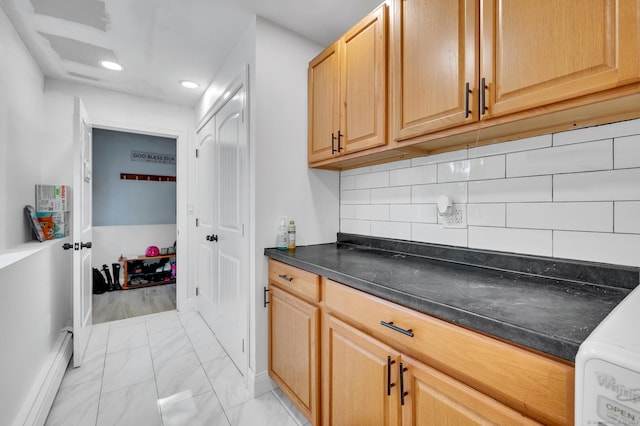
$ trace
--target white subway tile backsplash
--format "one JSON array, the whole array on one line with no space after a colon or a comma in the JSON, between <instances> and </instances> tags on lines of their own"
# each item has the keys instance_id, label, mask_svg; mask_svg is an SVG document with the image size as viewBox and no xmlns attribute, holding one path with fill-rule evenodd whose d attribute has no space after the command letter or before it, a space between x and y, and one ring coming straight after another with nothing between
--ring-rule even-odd
<instances>
[{"instance_id":1,"label":"white subway tile backsplash","mask_svg":"<svg viewBox=\"0 0 640 426\"><path fill-rule=\"evenodd\" d=\"M469 247L474 248L545 256L552 256L552 230L540 230L488 227L469 227L468 229Z\"/></svg>"},{"instance_id":2,"label":"white subway tile backsplash","mask_svg":"<svg viewBox=\"0 0 640 426\"><path fill-rule=\"evenodd\" d=\"M414 185L421 184L436 183L437 179L437 165L425 165L423 166L419 166L399 169L390 171L390 186Z\"/></svg>"},{"instance_id":3,"label":"white subway tile backsplash","mask_svg":"<svg viewBox=\"0 0 640 426\"><path fill-rule=\"evenodd\" d=\"M341 191L340 200L341 204L371 204L371 189L365 189L363 190L353 190Z\"/></svg>"},{"instance_id":4,"label":"white subway tile backsplash","mask_svg":"<svg viewBox=\"0 0 640 426\"><path fill-rule=\"evenodd\" d=\"M340 175L340 230L344 232L465 247L640 266L640 119L511 141L344 171ZM443 228L438 222L436 203L440 195L448 195L455 204L467 203L467 228Z\"/></svg>"},{"instance_id":5,"label":"white subway tile backsplash","mask_svg":"<svg viewBox=\"0 0 640 426\"><path fill-rule=\"evenodd\" d=\"M467 229L445 228L438 224L431 224L413 223L412 225L411 240L415 241L466 247L467 243Z\"/></svg>"},{"instance_id":6,"label":"white subway tile backsplash","mask_svg":"<svg viewBox=\"0 0 640 426\"><path fill-rule=\"evenodd\" d=\"M437 223L438 219L437 208L435 204L404 204L400 205L390 205L390 221L407 222L430 223Z\"/></svg>"},{"instance_id":7,"label":"white subway tile backsplash","mask_svg":"<svg viewBox=\"0 0 640 426\"><path fill-rule=\"evenodd\" d=\"M355 186L355 176L342 176L341 174L340 183L340 188L342 191L347 190L351 190L356 189Z\"/></svg>"},{"instance_id":8,"label":"white subway tile backsplash","mask_svg":"<svg viewBox=\"0 0 640 426\"><path fill-rule=\"evenodd\" d=\"M458 183L444 183L440 184L418 185L412 187L411 203L429 203L433 204L437 203L437 199L442 195L446 195L451 199L453 203L467 203L467 183L462 182Z\"/></svg>"},{"instance_id":9,"label":"white subway tile backsplash","mask_svg":"<svg viewBox=\"0 0 640 426\"><path fill-rule=\"evenodd\" d=\"M627 201L640 200L640 168L634 169L627 169L607 171L579 173L573 174L567 174L554 176L553 187L553 195L554 201Z\"/></svg>"},{"instance_id":10,"label":"white subway tile backsplash","mask_svg":"<svg viewBox=\"0 0 640 426\"><path fill-rule=\"evenodd\" d=\"M415 158L411 160L412 166L417 166L431 164L435 164L443 162L453 161L465 159L467 158L467 149L462 150L454 151L438 154Z\"/></svg>"},{"instance_id":11,"label":"white subway tile backsplash","mask_svg":"<svg viewBox=\"0 0 640 426\"><path fill-rule=\"evenodd\" d=\"M616 169L636 167L640 167L640 134L631 136L616 138L614 141L614 168Z\"/></svg>"},{"instance_id":12,"label":"white subway tile backsplash","mask_svg":"<svg viewBox=\"0 0 640 426\"><path fill-rule=\"evenodd\" d=\"M468 158L472 158L488 156L535 149L549 147L552 145L552 134L542 135L518 140L501 143L497 143L469 149L468 152Z\"/></svg>"},{"instance_id":13,"label":"white subway tile backsplash","mask_svg":"<svg viewBox=\"0 0 640 426\"><path fill-rule=\"evenodd\" d=\"M340 219L354 219L355 217L355 205L351 205L343 204L341 205L340 206Z\"/></svg>"},{"instance_id":14,"label":"white subway tile backsplash","mask_svg":"<svg viewBox=\"0 0 640 426\"><path fill-rule=\"evenodd\" d=\"M389 171L384 171L382 172L372 173L368 173L354 176L355 180L355 189L378 188L385 187L389 186Z\"/></svg>"},{"instance_id":15,"label":"white subway tile backsplash","mask_svg":"<svg viewBox=\"0 0 640 426\"><path fill-rule=\"evenodd\" d=\"M381 188L371 189L371 204L406 204L411 202L411 186L404 186L402 187Z\"/></svg>"},{"instance_id":16,"label":"white subway tile backsplash","mask_svg":"<svg viewBox=\"0 0 640 426\"><path fill-rule=\"evenodd\" d=\"M371 172L371 167L369 166L365 166L367 167L363 167L354 169L345 170L340 172L342 177L343 176L350 176L362 174Z\"/></svg>"},{"instance_id":17,"label":"white subway tile backsplash","mask_svg":"<svg viewBox=\"0 0 640 426\"><path fill-rule=\"evenodd\" d=\"M438 182L448 182L491 179L500 178L505 178L505 157L502 155L489 157L478 158L438 164Z\"/></svg>"},{"instance_id":18,"label":"white subway tile backsplash","mask_svg":"<svg viewBox=\"0 0 640 426\"><path fill-rule=\"evenodd\" d=\"M640 201L635 201L631 202L615 202L614 207L615 215L614 224L614 231L617 233L631 233L640 234ZM637 256L640 256L639 252Z\"/></svg>"},{"instance_id":19,"label":"white subway tile backsplash","mask_svg":"<svg viewBox=\"0 0 640 426\"><path fill-rule=\"evenodd\" d=\"M640 119L636 119L604 125L595 126L553 134L553 145L562 145L613 138L637 134L640 134Z\"/></svg>"},{"instance_id":20,"label":"white subway tile backsplash","mask_svg":"<svg viewBox=\"0 0 640 426\"><path fill-rule=\"evenodd\" d=\"M608 263L640 267L640 235L584 232L558 231L553 231L553 256L559 258L565 258Z\"/></svg>"},{"instance_id":21,"label":"white subway tile backsplash","mask_svg":"<svg viewBox=\"0 0 640 426\"><path fill-rule=\"evenodd\" d=\"M372 220L389 221L389 205L355 205L355 219L360 220Z\"/></svg>"},{"instance_id":22,"label":"white subway tile backsplash","mask_svg":"<svg viewBox=\"0 0 640 426\"><path fill-rule=\"evenodd\" d=\"M359 234L364 235L370 235L371 231L371 223L372 222L368 221L345 219L340 220L340 232L347 233Z\"/></svg>"},{"instance_id":23,"label":"white subway tile backsplash","mask_svg":"<svg viewBox=\"0 0 640 426\"><path fill-rule=\"evenodd\" d=\"M403 160L371 166L371 171L374 172L397 169L402 168L406 168L411 167L411 159L406 159L408 160Z\"/></svg>"},{"instance_id":24,"label":"white subway tile backsplash","mask_svg":"<svg viewBox=\"0 0 640 426\"><path fill-rule=\"evenodd\" d=\"M613 202L555 203L523 203L507 204L506 226L510 228L523 228L604 232L613 232Z\"/></svg>"},{"instance_id":25,"label":"white subway tile backsplash","mask_svg":"<svg viewBox=\"0 0 640 426\"><path fill-rule=\"evenodd\" d=\"M501 179L469 182L469 203L516 202L552 201L552 176L539 176L537 177L532 177Z\"/></svg>"},{"instance_id":26,"label":"white subway tile backsplash","mask_svg":"<svg viewBox=\"0 0 640 426\"><path fill-rule=\"evenodd\" d=\"M411 240L411 224L402 222L389 222L371 221L371 235L379 237L406 240Z\"/></svg>"},{"instance_id":27,"label":"white subway tile backsplash","mask_svg":"<svg viewBox=\"0 0 640 426\"><path fill-rule=\"evenodd\" d=\"M504 227L506 223L506 208L504 203L492 203L488 204L467 204L467 220L468 226L491 226Z\"/></svg>"},{"instance_id":28,"label":"white subway tile backsplash","mask_svg":"<svg viewBox=\"0 0 640 426\"><path fill-rule=\"evenodd\" d=\"M507 169L506 173L507 177L531 176L611 169L613 168L613 140L606 140L574 145L562 146L508 154L506 159Z\"/></svg>"}]
</instances>

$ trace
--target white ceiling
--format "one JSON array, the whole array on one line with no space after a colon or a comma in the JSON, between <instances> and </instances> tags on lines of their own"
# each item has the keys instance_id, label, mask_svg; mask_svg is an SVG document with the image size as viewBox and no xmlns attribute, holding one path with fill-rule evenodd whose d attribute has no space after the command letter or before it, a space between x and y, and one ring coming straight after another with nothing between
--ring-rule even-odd
<instances>
[{"instance_id":1,"label":"white ceiling","mask_svg":"<svg viewBox=\"0 0 640 426\"><path fill-rule=\"evenodd\" d=\"M191 106L198 100L232 48L248 26L252 15L261 16L325 46L332 42L379 4L381 0L76 0L0 0L2 6L45 75L49 77L80 82L118 91ZM116 60L126 68L121 72L107 71L97 63L102 59ZM188 90L179 85L179 80L191 80L201 84L197 90Z\"/></svg>"}]
</instances>

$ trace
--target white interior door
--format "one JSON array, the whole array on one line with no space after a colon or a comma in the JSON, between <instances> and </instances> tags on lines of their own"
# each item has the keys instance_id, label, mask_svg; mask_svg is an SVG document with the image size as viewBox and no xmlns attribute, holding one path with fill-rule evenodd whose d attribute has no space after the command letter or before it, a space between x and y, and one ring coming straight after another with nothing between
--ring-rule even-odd
<instances>
[{"instance_id":1,"label":"white interior door","mask_svg":"<svg viewBox=\"0 0 640 426\"><path fill-rule=\"evenodd\" d=\"M248 181L246 177L248 157L247 152L247 124L245 120L245 85L241 84L230 91L227 100L210 121L199 131L200 151L198 165L201 190L199 195L200 215L200 255L198 308L237 367L244 375L247 363L247 313L248 275L246 263L245 230L248 199ZM209 265L204 265L209 254L211 260Z\"/></svg>"},{"instance_id":2,"label":"white interior door","mask_svg":"<svg viewBox=\"0 0 640 426\"><path fill-rule=\"evenodd\" d=\"M86 111L80 99L76 97L74 101L74 144L74 179L72 212L73 218L73 239L74 243L73 266L73 317L74 367L79 367L82 362L92 328L92 278L91 259L92 225L92 187L91 181L92 159L91 128L88 123Z\"/></svg>"}]
</instances>

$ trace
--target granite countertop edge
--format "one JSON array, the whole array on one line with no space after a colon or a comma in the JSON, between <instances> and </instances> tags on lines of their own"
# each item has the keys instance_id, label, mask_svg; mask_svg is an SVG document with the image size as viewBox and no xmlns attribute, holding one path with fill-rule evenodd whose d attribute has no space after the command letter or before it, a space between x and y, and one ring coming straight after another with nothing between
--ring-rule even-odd
<instances>
[{"instance_id":1,"label":"granite countertop edge","mask_svg":"<svg viewBox=\"0 0 640 426\"><path fill-rule=\"evenodd\" d=\"M481 314L417 295L407 293L389 286L359 278L348 273L324 267L318 264L296 258L294 253L268 248L263 253L268 257L281 262L322 276L353 288L425 314L433 316L481 333L566 360L573 363L581 342L528 329L508 322L487 317Z\"/></svg>"}]
</instances>

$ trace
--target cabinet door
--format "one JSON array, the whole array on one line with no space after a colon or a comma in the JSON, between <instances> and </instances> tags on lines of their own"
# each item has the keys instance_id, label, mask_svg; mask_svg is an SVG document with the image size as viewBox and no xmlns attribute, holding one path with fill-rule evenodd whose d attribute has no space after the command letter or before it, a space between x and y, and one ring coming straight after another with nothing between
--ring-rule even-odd
<instances>
[{"instance_id":1,"label":"cabinet door","mask_svg":"<svg viewBox=\"0 0 640 426\"><path fill-rule=\"evenodd\" d=\"M383 4L346 33L343 37L341 71L341 91L342 109L340 130L341 134L340 146L346 154L386 144L387 90L387 6Z\"/></svg>"},{"instance_id":2,"label":"cabinet door","mask_svg":"<svg viewBox=\"0 0 640 426\"><path fill-rule=\"evenodd\" d=\"M399 354L389 347L331 316L326 314L325 335L326 343L323 362L323 425L399 426L400 416L397 391L398 366Z\"/></svg>"},{"instance_id":3,"label":"cabinet door","mask_svg":"<svg viewBox=\"0 0 640 426\"><path fill-rule=\"evenodd\" d=\"M394 134L396 140L401 140L438 130L477 120L478 114L475 101L477 92L476 86L478 79L478 56L476 47L478 0L395 0L393 9L395 14L392 41L392 70L393 92L392 99ZM467 82L471 92L467 92Z\"/></svg>"},{"instance_id":4,"label":"cabinet door","mask_svg":"<svg viewBox=\"0 0 640 426\"><path fill-rule=\"evenodd\" d=\"M537 425L540 424L461 383L417 361L403 355L401 362L406 370L403 374L403 387L406 394L402 408L402 415L403 425L428 426L435 426L502 425Z\"/></svg>"},{"instance_id":5,"label":"cabinet door","mask_svg":"<svg viewBox=\"0 0 640 426\"><path fill-rule=\"evenodd\" d=\"M269 312L270 316L269 333L269 370L270 376L313 424L318 424L319 404L319 385L318 380L319 358L319 321L320 309L272 285L270 289L270 297Z\"/></svg>"},{"instance_id":6,"label":"cabinet door","mask_svg":"<svg viewBox=\"0 0 640 426\"><path fill-rule=\"evenodd\" d=\"M640 80L639 18L640 3L636 0L615 1L607 0L544 0L510 1L487 0L481 2L483 6L481 28L481 77L485 78L488 86L486 92L488 111L482 118L498 116L589 94Z\"/></svg>"},{"instance_id":7,"label":"cabinet door","mask_svg":"<svg viewBox=\"0 0 640 426\"><path fill-rule=\"evenodd\" d=\"M340 116L340 66L339 43L335 42L309 63L308 78L308 159L310 163L331 158L337 151L337 140ZM333 136L335 140L331 141Z\"/></svg>"}]
</instances>

